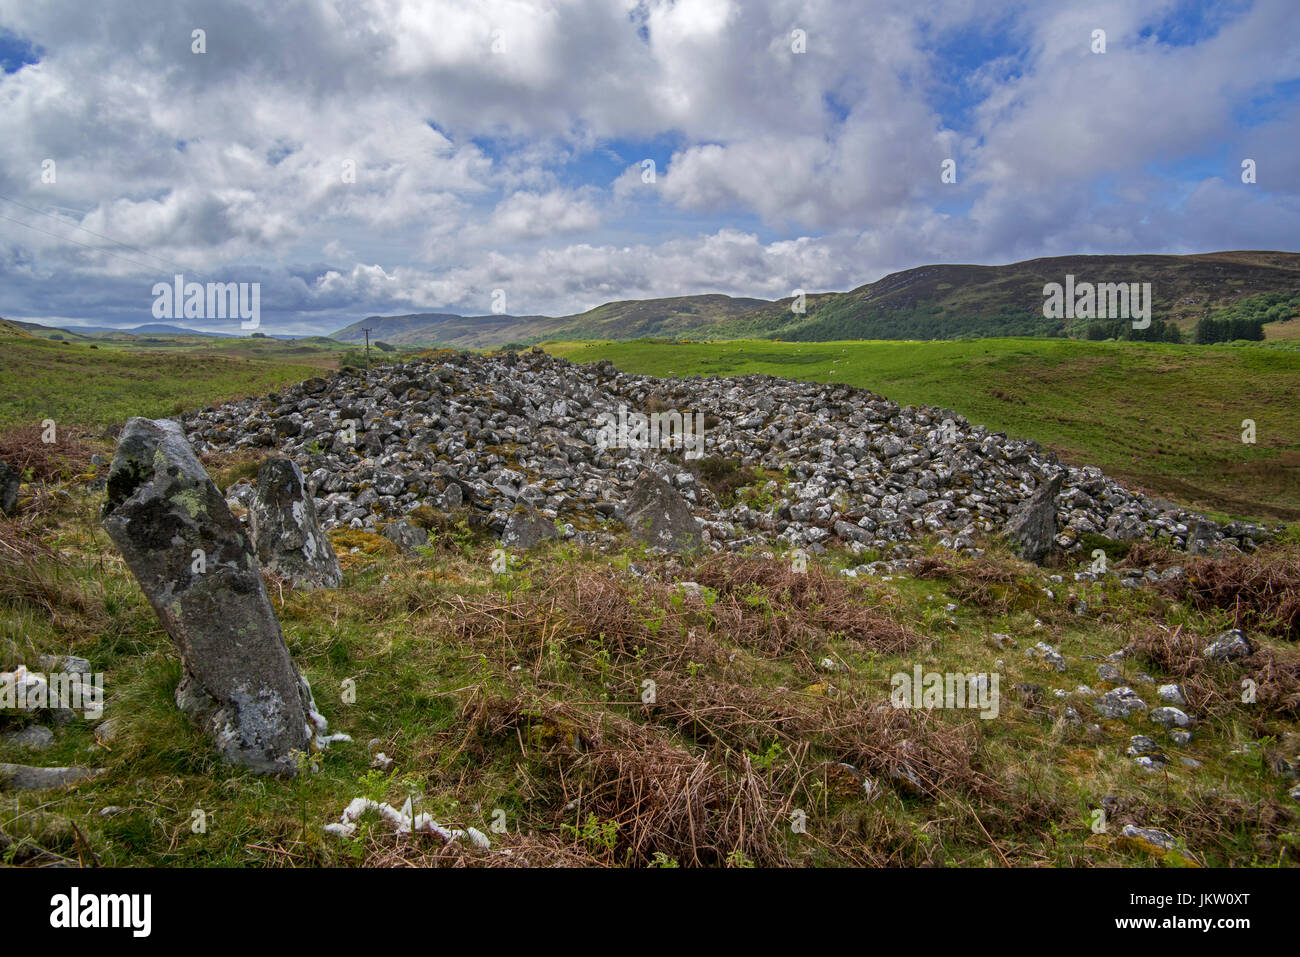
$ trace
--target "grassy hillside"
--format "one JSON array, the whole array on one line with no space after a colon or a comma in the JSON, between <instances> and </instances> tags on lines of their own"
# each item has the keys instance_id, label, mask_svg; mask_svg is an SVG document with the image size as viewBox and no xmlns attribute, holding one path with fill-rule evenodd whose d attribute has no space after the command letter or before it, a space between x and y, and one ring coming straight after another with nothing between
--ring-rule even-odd
<instances>
[{"instance_id":1,"label":"grassy hillside","mask_svg":"<svg viewBox=\"0 0 1300 957\"><path fill-rule=\"evenodd\" d=\"M612 302L580 314L557 318L428 314L367 318L332 335L349 342L363 342L362 326L373 327L372 337L395 344L480 348L542 340L627 339L656 337L717 339L776 338L798 341L853 339L946 339L966 336L1081 335L1083 321L1046 319L1042 314L1044 285L1075 275L1077 282L1151 283L1152 319L1167 320L1187 331L1201 318L1250 296L1274 292L1300 293L1300 252L1233 251L1182 256L1144 255L1064 256L993 266L950 264L925 266L898 272L848 292L807 293L803 314L791 312L792 298L771 301L708 295Z\"/></svg>"},{"instance_id":2,"label":"grassy hillside","mask_svg":"<svg viewBox=\"0 0 1300 957\"><path fill-rule=\"evenodd\" d=\"M8 334L0 327L0 428L34 424L50 417L62 425L102 425L122 422L132 415L161 416L174 414L178 408L202 407L234 396L261 393L317 374L321 353L305 351L312 347L273 340L207 340L199 351L184 351L179 346L153 351L140 351Z\"/></svg>"},{"instance_id":3,"label":"grassy hillside","mask_svg":"<svg viewBox=\"0 0 1300 957\"><path fill-rule=\"evenodd\" d=\"M758 308L769 305L766 300L715 295L699 295L673 298L611 302L581 314L557 320L558 327L548 334L556 338L582 339L705 336L712 330L722 328L725 323L743 318Z\"/></svg>"},{"instance_id":4,"label":"grassy hillside","mask_svg":"<svg viewBox=\"0 0 1300 957\"><path fill-rule=\"evenodd\" d=\"M382 341L395 346L438 346L464 348L485 348L552 335L560 326L560 320L542 316L487 315L466 317L443 313L423 313L399 316L372 316L332 333L330 338L351 344L365 344L365 328L371 329L370 342Z\"/></svg>"},{"instance_id":5,"label":"grassy hillside","mask_svg":"<svg viewBox=\"0 0 1300 957\"><path fill-rule=\"evenodd\" d=\"M0 319L0 336L16 336L22 338L31 338L50 339L56 341L65 340L81 342L95 341L91 336L79 332L57 327L49 327L34 323L15 320Z\"/></svg>"},{"instance_id":6,"label":"grassy hillside","mask_svg":"<svg viewBox=\"0 0 1300 957\"><path fill-rule=\"evenodd\" d=\"M1046 319L1042 314L1044 284L1063 283L1069 273L1079 282L1150 282L1153 301L1152 318L1170 320L1185 330L1213 311L1262 292L1300 291L1300 253L1235 252L1182 256L1114 255L1050 257L1002 266L932 265L899 272L851 291L810 302L805 316L791 314L788 299L759 309L732 328L724 326L716 337L733 337L763 329L763 335L803 341L856 338L871 339L949 338L958 336L1051 335L1074 331L1074 322Z\"/></svg>"},{"instance_id":7,"label":"grassy hillside","mask_svg":"<svg viewBox=\"0 0 1300 957\"><path fill-rule=\"evenodd\" d=\"M859 561L837 550L795 574L786 560L737 555L663 559L634 546L604 554L559 544L512 557L504 575L490 570L495 543L459 526L436 532L431 547L405 556L378 534L348 530L331 534L345 571L343 588L305 593L273 578L268 589L291 651L334 730L352 737L310 757L315 770L291 780L260 777L222 763L172 700L181 667L157 619L95 519L99 497L71 488L67 497L41 492L22 523L0 523L0 664L7 669L47 654L84 656L105 679L105 718L60 726L39 764L90 765L104 772L68 791L6 794L0 814L0 861L29 866L588 866L603 867L904 866L1233 867L1294 865L1300 837L1280 760L1294 760L1300 663L1281 630L1251 627L1258 652L1238 665L1219 665L1199 655L1205 639L1234 623L1233 611L1105 582L1064 584L1010 558L994 541L978 561L933 551L905 570L848 578L837 573ZM1147 701L1157 702L1151 681L1182 683L1198 721L1191 742L1178 745L1145 718L1102 719L1079 686L1135 685ZM358 795L427 813L444 826L479 828L492 842L488 851L424 834L402 837L371 813L350 838L323 831ZM919 710L890 706L894 677L916 671L998 680L992 707ZM1150 736L1170 760L1159 774L1143 770L1124 752L1138 733ZM1296 594L1296 550L1293 546L1259 565ZM1134 649L1113 679L1098 678L1098 660L1128 645ZM1061 650L1060 672L1024 654L1039 641ZM17 711L0 714L1 733L48 718ZM31 762L31 755L0 733L0 762ZM1167 832L1170 848L1123 830L1133 823ZM1258 685L1257 701L1242 703L1238 683L1248 676ZM1212 580L1231 572L1212 564L1197 570ZM693 598L673 583L690 580L701 593ZM378 751L394 763L382 771L372 761Z\"/></svg>"},{"instance_id":8,"label":"grassy hillside","mask_svg":"<svg viewBox=\"0 0 1300 957\"><path fill-rule=\"evenodd\" d=\"M173 703L181 668L170 641L96 518L104 495L85 491L90 451L112 454L106 439L70 447L64 432L21 489L19 516L0 520L0 670L74 653L104 674L105 718L54 726L52 747L34 756L5 733L52 720L46 713L0 713L0 762L93 766L105 773L66 791L6 793L0 816L0 863L30 866L770 866L1293 866L1300 844L1284 761L1296 761L1300 665L1294 646L1300 553L1294 540L1254 559L1198 562L1135 545L1132 562L1189 565L1188 579L1157 590L1073 579L1079 565L1039 570L1014 559L998 539L981 539L982 558L959 559L923 539L907 568L857 572L881 554L831 550L797 574L782 555L654 556L629 541L603 552L555 542L492 570L497 543L459 514L431 521L431 546L403 554L384 536L345 528L330 533L344 570L343 588L304 592L270 576L268 589L291 651L335 732L348 733L294 780L261 778L224 764ZM925 343L567 343L553 351L663 375L764 372L865 385L906 402L937 401L988 422L995 415L1086 460L1131 458L1230 488L1257 488L1279 453L1299 449L1294 418L1300 349L1158 346L1037 340ZM229 352L280 347L244 339L206 353L112 350L8 335L0 328L0 409L14 420L113 421L265 390L317 370ZM1132 684L1154 708L1156 701L1154 683L1182 682L1197 722L1192 740L1179 745L1145 718L1102 719L1079 688ZM369 813L349 839L323 831L355 796L413 806L447 826L479 828L491 838L490 852L424 835L401 837ZM996 676L999 697L993 710L891 708L893 677L915 672ZM1233 466L1232 422L1252 412L1259 424L1258 473L1243 470L1235 487L1213 470ZM1249 628L1257 652L1235 666L1212 663L1201 652L1207 638L1234 624ZM1152 736L1171 761L1159 774L1140 770L1125 751L1137 733ZM255 471L257 453L241 452L204 461L220 486ZM1168 832L1171 849L1122 832L1127 823ZM1060 672L1024 653L1040 641L1061 651ZM1098 674L1099 660L1128 645L1116 682ZM1239 687L1249 676L1259 697L1243 704Z\"/></svg>"},{"instance_id":9,"label":"grassy hillside","mask_svg":"<svg viewBox=\"0 0 1300 957\"><path fill-rule=\"evenodd\" d=\"M679 344L647 341L548 344L549 351L576 361L610 360L626 371L657 375L740 375L754 372L819 381L836 381L871 389L903 404L931 404L955 410L995 430L1042 442L1075 464L1095 464L1133 486L1195 506L1244 517L1300 519L1300 421L1293 412L1300 404L1300 351L1249 346L1184 346L1043 339L983 339L946 342L845 342L800 344L753 341ZM1241 421L1248 418L1256 422L1257 444L1241 443Z\"/></svg>"}]
</instances>

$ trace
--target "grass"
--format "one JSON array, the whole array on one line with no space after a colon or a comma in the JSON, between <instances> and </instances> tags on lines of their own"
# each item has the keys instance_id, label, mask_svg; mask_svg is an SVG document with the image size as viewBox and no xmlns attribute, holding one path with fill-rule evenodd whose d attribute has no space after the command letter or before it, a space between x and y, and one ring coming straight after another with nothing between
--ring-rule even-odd
<instances>
[{"instance_id":1,"label":"grass","mask_svg":"<svg viewBox=\"0 0 1300 957\"><path fill-rule=\"evenodd\" d=\"M82 343L64 343L32 337L2 336L0 340L0 429L52 420L61 426L103 426L124 423L129 416L171 416L181 410L205 406L237 396L264 393L318 374L319 365L285 358L247 358L232 346L198 353L91 347ZM242 349L259 349L245 344Z\"/></svg>"},{"instance_id":2,"label":"grass","mask_svg":"<svg viewBox=\"0 0 1300 957\"><path fill-rule=\"evenodd\" d=\"M513 558L505 575L492 573L492 540L439 530L430 548L402 556L377 535L341 530L332 536L346 571L341 590L301 592L267 579L289 646L332 726L354 737L315 757L319 770L291 780L258 777L220 763L171 701L180 668L166 635L95 520L96 497L57 481L37 488L22 520L0 526L0 667L33 664L41 653L82 655L104 674L111 741L78 718L35 763L90 763L107 773L68 791L0 796L0 824L11 863L188 866L436 865L739 866L1255 866L1295 864L1300 834L1279 761L1296 755L1300 661L1281 633L1252 635L1260 649L1239 666L1201 660L1202 638L1230 625L1241 610L1103 583L1065 584L1015 560L994 540L981 560L961 560L925 546L910 572L849 579L837 570L858 560L834 549L798 575L783 556L749 555L655 558L632 544L604 553L560 543ZM1199 720L1191 745L1178 749L1148 721L1100 721L1076 687L1098 682L1096 660L1131 643L1139 652L1119 667L1152 707L1159 701L1137 673L1185 682ZM1001 710L989 721L966 709L906 710L889 706L892 675L923 671L998 673ZM408 796L443 825L480 828L503 856L428 837L399 838L374 818L347 840L323 832L361 794L399 806ZM1173 761L1160 775L1141 772L1124 753L1130 735L1157 737ZM1166 828L1182 842L1175 854L1118 835L1125 823ZM1261 557L1294 602L1297 545ZM1053 672L1022 653L1039 640L1059 647L1069 670ZM31 762L32 756L0 740L0 761ZM1237 686L1247 676L1258 682L1257 700L1243 704ZM387 772L369 766L377 750L395 760ZM1069 723L1068 706L1099 728ZM6 729L33 718L0 713ZM1093 833L1098 809L1107 815L1107 831ZM676 587L684 579L700 584L698 595ZM1197 581L1212 581L1212 568L1199 564Z\"/></svg>"},{"instance_id":3,"label":"grass","mask_svg":"<svg viewBox=\"0 0 1300 957\"><path fill-rule=\"evenodd\" d=\"M1300 420L1292 413L1300 401L1300 353L1286 348L1172 345L1028 338L945 341L897 341L793 343L758 340L697 343L654 341L549 343L549 352L579 362L609 359L624 371L660 376L724 376L757 373L864 387L902 404L927 404L952 409L989 428L1041 442L1075 464L1097 466L1134 487L1217 513L1256 519L1300 519ZM1242 421L1256 422L1256 444L1242 443Z\"/></svg>"},{"instance_id":4,"label":"grass","mask_svg":"<svg viewBox=\"0 0 1300 957\"><path fill-rule=\"evenodd\" d=\"M345 529L331 534L346 575L342 589L303 593L270 576L266 581L291 650L334 730L353 736L314 758L319 770L288 780L258 777L222 764L172 703L180 666L167 636L96 519L103 494L85 493L91 451L112 452L106 440L61 432L54 446L41 443L29 420L46 416L93 424L264 390L315 371L271 362L125 352L4 340L0 399L27 402L4 450L29 473L18 518L0 521L0 670L50 655L80 654L104 675L113 736L81 718L57 730L55 747L35 756L0 738L0 762L95 765L106 773L67 791L0 795L0 861L30 865L287 866L481 865L694 866L1291 866L1300 850L1300 830L1285 768L1300 754L1300 661L1294 645L1300 543L1294 538L1251 560L1190 562L1186 586L1125 590L1114 580L1074 583L1070 566L1044 571L1019 563L994 539L981 559L957 559L925 540L908 572L847 578L838 570L864 560L834 548L797 575L783 555L659 558L630 543L602 552L556 542L492 570L494 543L466 523L427 517L433 545L404 556L384 537ZM762 372L861 384L905 402L935 402L1090 460L1138 454L1134 422L1156 435L1240 412L1225 396L1257 403L1262 462L1296 447L1279 404L1294 395L1296 354L1285 349L1189 348L1032 340L949 343L576 344L554 347L574 359L611 358L623 368L667 375ZM1155 707L1154 683L1182 681L1198 721L1190 745L1179 748L1147 720L1102 721L1078 686L1102 690L1097 661L1129 645L1121 676ZM890 707L891 677L924 671L998 674L1002 699L996 719L962 709L907 710ZM493 854L426 836L399 838L373 817L346 841L322 831L359 795L400 805L408 796L444 826L477 827L492 838ZM1154 479L1217 487L1212 462L1231 463L1229 438L1148 444ZM719 461L700 462L701 476L746 502L777 478ZM1204 660L1205 638L1237 623L1250 629L1257 653L1235 666ZM1156 737L1172 762L1157 775L1138 770L1123 752L1136 733ZM1125 824L1166 828L1180 843L1173 854L1119 834ZM214 457L205 464L224 483L255 472L257 455ZM1056 673L1023 653L1040 640L1059 648L1069 665ZM1106 542L1112 560L1168 562L1171 557ZM51 716L0 712L0 733ZM387 772L371 767L378 750L395 760Z\"/></svg>"}]
</instances>

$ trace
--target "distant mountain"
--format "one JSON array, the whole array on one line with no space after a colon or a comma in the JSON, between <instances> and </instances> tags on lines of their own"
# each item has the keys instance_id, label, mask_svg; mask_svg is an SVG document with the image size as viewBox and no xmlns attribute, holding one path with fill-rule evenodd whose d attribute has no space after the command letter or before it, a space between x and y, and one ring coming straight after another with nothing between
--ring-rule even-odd
<instances>
[{"instance_id":1,"label":"distant mountain","mask_svg":"<svg viewBox=\"0 0 1300 957\"><path fill-rule=\"evenodd\" d=\"M611 302L580 314L561 317L495 315L466 317L445 313L373 316L334 333L331 338L364 343L363 327L371 327L371 340L396 344L480 348L553 339L714 338L780 338L798 341L841 339L938 339L971 336L1068 334L1077 322L1043 317L1044 285L1064 282L1068 273L1078 282L1151 283L1154 319L1165 319L1186 330L1211 311L1263 292L1300 292L1300 253L1269 251L1233 251L1190 255L1116 255L1052 257L999 266L948 264L924 266L898 272L847 292L806 294L803 313L792 312L793 299L767 300L708 295Z\"/></svg>"},{"instance_id":2,"label":"distant mountain","mask_svg":"<svg viewBox=\"0 0 1300 957\"><path fill-rule=\"evenodd\" d=\"M90 340L107 337L134 336L194 337L232 339L249 337L246 333L227 333L200 331L165 323L150 323L124 328L99 326L55 327L37 323L6 320L14 325L25 330L30 334L46 338L85 339ZM310 337L301 335L277 334L266 333L267 337L283 340L292 340Z\"/></svg>"},{"instance_id":3,"label":"distant mountain","mask_svg":"<svg viewBox=\"0 0 1300 957\"><path fill-rule=\"evenodd\" d=\"M243 334L222 333L201 331L164 323L149 323L127 328L95 327L93 331L97 333L140 335L184 336L196 336L212 338L240 338ZM85 331L90 331L88 327Z\"/></svg>"},{"instance_id":4,"label":"distant mountain","mask_svg":"<svg viewBox=\"0 0 1300 957\"><path fill-rule=\"evenodd\" d=\"M551 335L556 338L583 339L623 339L636 338L698 336L720 328L726 323L742 319L771 304L768 300L732 297L716 293L693 296L611 302L580 314L555 320L557 324Z\"/></svg>"}]
</instances>

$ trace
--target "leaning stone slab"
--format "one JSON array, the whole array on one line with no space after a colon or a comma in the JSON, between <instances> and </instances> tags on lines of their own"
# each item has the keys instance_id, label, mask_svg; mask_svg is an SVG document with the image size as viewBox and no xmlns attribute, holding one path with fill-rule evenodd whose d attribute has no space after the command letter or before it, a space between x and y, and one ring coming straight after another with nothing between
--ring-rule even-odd
<instances>
[{"instance_id":1,"label":"leaning stone slab","mask_svg":"<svg viewBox=\"0 0 1300 957\"><path fill-rule=\"evenodd\" d=\"M263 582L253 549L217 488L201 466L177 422L136 418L129 420L120 437L108 479L103 523L179 652L185 672L175 694L178 706L212 737L222 758L259 772L293 774L296 766L293 751L306 752L313 737L311 694L292 661Z\"/></svg>"},{"instance_id":2,"label":"leaning stone slab","mask_svg":"<svg viewBox=\"0 0 1300 957\"><path fill-rule=\"evenodd\" d=\"M1057 531L1055 500L1061 489L1065 477L1064 473L1059 473L1051 479L1040 484L1031 497L1010 520L1007 527L1007 534L1017 547L1022 557L1029 561L1038 562L1052 549Z\"/></svg>"},{"instance_id":3,"label":"leaning stone slab","mask_svg":"<svg viewBox=\"0 0 1300 957\"><path fill-rule=\"evenodd\" d=\"M69 787L100 774L103 770L80 767L40 767L11 764L0 764L0 791L28 791L52 789Z\"/></svg>"},{"instance_id":4,"label":"leaning stone slab","mask_svg":"<svg viewBox=\"0 0 1300 957\"><path fill-rule=\"evenodd\" d=\"M321 532L313 497L307 489L302 472L292 460L285 457L273 457L266 460L259 469L256 491L249 503L249 529L260 566L290 580L299 588L337 588L343 583L342 571L328 538Z\"/></svg>"}]
</instances>

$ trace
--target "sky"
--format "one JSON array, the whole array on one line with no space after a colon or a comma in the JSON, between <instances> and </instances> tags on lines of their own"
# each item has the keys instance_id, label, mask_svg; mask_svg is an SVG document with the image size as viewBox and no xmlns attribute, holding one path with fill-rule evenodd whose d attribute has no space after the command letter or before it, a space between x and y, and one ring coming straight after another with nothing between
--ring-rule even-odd
<instances>
[{"instance_id":1,"label":"sky","mask_svg":"<svg viewBox=\"0 0 1300 957\"><path fill-rule=\"evenodd\" d=\"M272 334L327 333L366 316L430 312L568 315L613 300L713 293L766 298L857 287L897 270L939 262L999 264L1052 255L1300 248L1300 9L1295 0L1020 2L1013 0L289 0L266 4L234 0L0 0L0 316L65 325L131 326L157 319L158 283L259 283L261 330ZM239 332L240 321L176 317L196 330ZM1244 161L1253 160L1254 182L1242 182Z\"/></svg>"}]
</instances>

